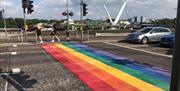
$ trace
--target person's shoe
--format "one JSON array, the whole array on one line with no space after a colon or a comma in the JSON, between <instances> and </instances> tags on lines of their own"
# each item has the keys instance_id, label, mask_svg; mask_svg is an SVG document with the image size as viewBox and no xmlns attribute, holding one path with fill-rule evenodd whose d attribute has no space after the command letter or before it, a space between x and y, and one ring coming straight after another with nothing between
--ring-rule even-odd
<instances>
[{"instance_id":1,"label":"person's shoe","mask_svg":"<svg viewBox=\"0 0 180 91\"><path fill-rule=\"evenodd\" d=\"M40 41L40 43L43 43L43 41Z\"/></svg>"},{"instance_id":2,"label":"person's shoe","mask_svg":"<svg viewBox=\"0 0 180 91\"><path fill-rule=\"evenodd\" d=\"M59 43L61 40L58 40Z\"/></svg>"},{"instance_id":3,"label":"person's shoe","mask_svg":"<svg viewBox=\"0 0 180 91\"><path fill-rule=\"evenodd\" d=\"M54 40L53 40L50 42L54 42Z\"/></svg>"}]
</instances>

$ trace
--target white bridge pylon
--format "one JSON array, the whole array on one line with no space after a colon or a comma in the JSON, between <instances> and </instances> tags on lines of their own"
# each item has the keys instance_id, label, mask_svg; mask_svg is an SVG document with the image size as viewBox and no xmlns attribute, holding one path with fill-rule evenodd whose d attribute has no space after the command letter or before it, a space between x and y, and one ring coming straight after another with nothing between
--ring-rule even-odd
<instances>
[{"instance_id":1,"label":"white bridge pylon","mask_svg":"<svg viewBox=\"0 0 180 91\"><path fill-rule=\"evenodd\" d=\"M107 8L106 4L105 2L104 7L107 13L109 19L112 25L117 25L118 22L120 18L121 17L124 10L128 2L128 0L125 0L123 3L122 7L120 9L116 18L115 17L115 21L113 21L109 12Z\"/></svg>"}]
</instances>

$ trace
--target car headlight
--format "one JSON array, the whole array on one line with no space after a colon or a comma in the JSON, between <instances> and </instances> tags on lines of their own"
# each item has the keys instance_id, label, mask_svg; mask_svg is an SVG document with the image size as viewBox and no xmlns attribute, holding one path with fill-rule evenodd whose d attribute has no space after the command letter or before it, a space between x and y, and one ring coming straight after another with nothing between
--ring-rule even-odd
<instances>
[{"instance_id":1,"label":"car headlight","mask_svg":"<svg viewBox=\"0 0 180 91\"><path fill-rule=\"evenodd\" d=\"M138 35L137 38L140 39L144 36L141 35Z\"/></svg>"}]
</instances>

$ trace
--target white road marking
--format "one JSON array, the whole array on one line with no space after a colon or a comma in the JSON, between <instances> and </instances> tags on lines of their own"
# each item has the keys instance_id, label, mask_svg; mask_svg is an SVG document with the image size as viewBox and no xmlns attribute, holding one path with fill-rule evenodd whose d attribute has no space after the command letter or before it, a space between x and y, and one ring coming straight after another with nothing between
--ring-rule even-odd
<instances>
[{"instance_id":1,"label":"white road marking","mask_svg":"<svg viewBox=\"0 0 180 91\"><path fill-rule=\"evenodd\" d=\"M18 53L16 52L11 52L11 55L16 55Z\"/></svg>"},{"instance_id":2,"label":"white road marking","mask_svg":"<svg viewBox=\"0 0 180 91\"><path fill-rule=\"evenodd\" d=\"M0 53L0 55L5 55L11 53L9 52L2 52L4 53Z\"/></svg>"},{"instance_id":3,"label":"white road marking","mask_svg":"<svg viewBox=\"0 0 180 91\"><path fill-rule=\"evenodd\" d=\"M173 58L173 56L169 55L162 54L148 51L140 49L138 49L126 46L125 45L115 44L107 42L103 42L103 43L111 45L125 48L137 51L144 52L150 54L156 55L169 58Z\"/></svg>"},{"instance_id":4,"label":"white road marking","mask_svg":"<svg viewBox=\"0 0 180 91\"><path fill-rule=\"evenodd\" d=\"M17 44L11 43L2 43L1 42L0 47L7 46L20 45L33 45L35 43L15 43Z\"/></svg>"},{"instance_id":5,"label":"white road marking","mask_svg":"<svg viewBox=\"0 0 180 91\"><path fill-rule=\"evenodd\" d=\"M28 54L41 53L47 53L44 51L35 51L31 52L27 51L28 52L19 52L18 54ZM11 52L4 52L0 53L0 55L5 55L13 53ZM17 55L17 51L16 54Z\"/></svg>"},{"instance_id":6,"label":"white road marking","mask_svg":"<svg viewBox=\"0 0 180 91\"><path fill-rule=\"evenodd\" d=\"M17 47L17 44L13 44L13 47Z\"/></svg>"},{"instance_id":7,"label":"white road marking","mask_svg":"<svg viewBox=\"0 0 180 91\"><path fill-rule=\"evenodd\" d=\"M94 40L90 41L85 41L82 43L90 43L95 42L93 43L99 42L103 42L101 41L108 42L118 42L118 40Z\"/></svg>"},{"instance_id":8,"label":"white road marking","mask_svg":"<svg viewBox=\"0 0 180 91\"><path fill-rule=\"evenodd\" d=\"M0 55L4 55L8 54L15 55L18 53L16 52L2 52L4 53L0 53Z\"/></svg>"}]
</instances>

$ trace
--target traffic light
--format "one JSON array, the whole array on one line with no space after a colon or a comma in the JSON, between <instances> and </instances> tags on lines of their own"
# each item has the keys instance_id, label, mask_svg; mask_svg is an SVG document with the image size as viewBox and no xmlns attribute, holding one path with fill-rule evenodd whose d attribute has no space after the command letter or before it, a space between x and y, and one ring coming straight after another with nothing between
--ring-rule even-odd
<instances>
[{"instance_id":1,"label":"traffic light","mask_svg":"<svg viewBox=\"0 0 180 91\"><path fill-rule=\"evenodd\" d=\"M67 16L67 12L63 12L62 14L63 16Z\"/></svg>"},{"instance_id":2,"label":"traffic light","mask_svg":"<svg viewBox=\"0 0 180 91\"><path fill-rule=\"evenodd\" d=\"M86 16L88 14L87 10L88 10L87 6L89 6L85 3L82 4L83 8L83 16Z\"/></svg>"},{"instance_id":3,"label":"traffic light","mask_svg":"<svg viewBox=\"0 0 180 91\"><path fill-rule=\"evenodd\" d=\"M29 15L30 14L35 11L33 9L34 5L33 7L33 1L29 0L27 10Z\"/></svg>"},{"instance_id":4,"label":"traffic light","mask_svg":"<svg viewBox=\"0 0 180 91\"><path fill-rule=\"evenodd\" d=\"M3 19L3 11L0 11L0 19Z\"/></svg>"},{"instance_id":5,"label":"traffic light","mask_svg":"<svg viewBox=\"0 0 180 91\"><path fill-rule=\"evenodd\" d=\"M73 12L71 12L68 14L72 17L74 15Z\"/></svg>"},{"instance_id":6,"label":"traffic light","mask_svg":"<svg viewBox=\"0 0 180 91\"><path fill-rule=\"evenodd\" d=\"M25 9L26 9L28 5L28 1L30 0L22 0L22 8Z\"/></svg>"}]
</instances>

